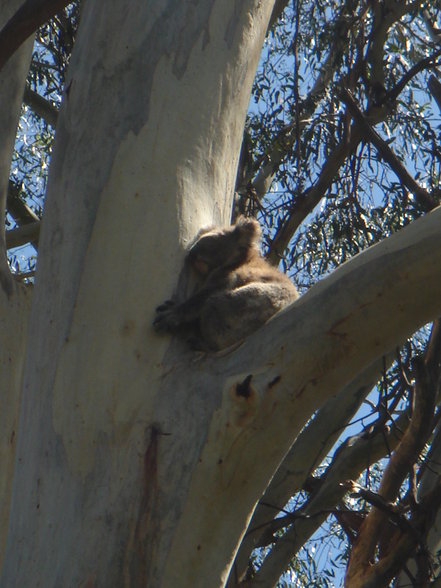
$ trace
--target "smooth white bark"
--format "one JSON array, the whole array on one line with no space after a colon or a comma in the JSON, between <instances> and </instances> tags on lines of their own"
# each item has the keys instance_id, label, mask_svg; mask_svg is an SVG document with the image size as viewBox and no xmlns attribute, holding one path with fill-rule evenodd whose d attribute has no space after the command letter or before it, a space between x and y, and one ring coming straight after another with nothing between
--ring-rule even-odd
<instances>
[{"instance_id":1,"label":"smooth white bark","mask_svg":"<svg viewBox=\"0 0 441 588\"><path fill-rule=\"evenodd\" d=\"M204 433L194 446L192 434L184 445L168 447L167 442L200 425L190 412L194 402L208 418L213 403L204 404L191 387L191 375L163 398L164 356L170 340L157 338L150 327L156 305L172 293L183 258L183 249L203 223L228 222L238 155L249 94L273 1L207 1L197 3L114 0L85 3L58 125L39 249L39 261L29 338L14 487L14 502L1 585L74 586L94 582L100 586L164 586L164 566L192 471ZM159 449L167 454L159 462Z\"/></svg>"},{"instance_id":2,"label":"smooth white bark","mask_svg":"<svg viewBox=\"0 0 441 588\"><path fill-rule=\"evenodd\" d=\"M29 287L12 284L12 291L8 297L0 288L0 396L1 400L0 419L0 466L1 470L0 483L0 564L2 560L7 532L10 506L12 481L16 449L17 432L21 395L23 368L25 356L27 328L32 292Z\"/></svg>"},{"instance_id":3,"label":"smooth white bark","mask_svg":"<svg viewBox=\"0 0 441 588\"><path fill-rule=\"evenodd\" d=\"M349 438L345 444L335 454L332 462L327 469L325 478L322 482L320 487L296 513L298 519L292 522L291 526L273 547L263 562L255 576L249 582L248 588L254 588L258 586L272 587L276 585L279 578L287 568L291 559L329 516L343 498L347 491L344 484L348 480L356 480L365 469L390 453L399 442L396 431L386 433L378 430L375 436L370 437L363 434ZM401 430L405 429L408 422L404 414L402 418L397 420L395 424Z\"/></svg>"},{"instance_id":4,"label":"smooth white bark","mask_svg":"<svg viewBox=\"0 0 441 588\"><path fill-rule=\"evenodd\" d=\"M267 524L275 518L294 494L302 488L307 478L322 462L329 453L345 427L351 419L379 377L384 362L382 358L370 366L360 374L348 385L338 392L336 396L328 399L309 423L305 426L284 458L261 499L254 513L235 560L233 574L235 578L241 578L247 570L250 556L266 529ZM231 585L235 585L233 578L230 578Z\"/></svg>"},{"instance_id":5,"label":"smooth white bark","mask_svg":"<svg viewBox=\"0 0 441 588\"><path fill-rule=\"evenodd\" d=\"M273 2L214 0L198 3L110 0L86 3L58 128L39 252L40 257L29 336L10 527L0 586L75 586L222 587L256 502L305 422L320 405L420 325L441 313L441 210L437 210L339 269L235 350L208 357L188 352L181 343L154 334L150 326L156 304L170 295L182 263L183 248L202 224L227 220L244 117L258 56Z\"/></svg>"},{"instance_id":6,"label":"smooth white bark","mask_svg":"<svg viewBox=\"0 0 441 588\"><path fill-rule=\"evenodd\" d=\"M178 570L193 581L192 570L205 570L204 579L216 568L215 554L206 554L214 534L217 549L234 550L233 542L244 532L251 509L263 492L274 472L305 422L324 400L335 394L367 365L391 350L421 325L439 315L441 311L441 208L426 216L380 244L354 258L313 288L289 309L277 316L233 353L206 363L207 374L194 387L210 390L210 397L218 396L219 404L212 417L205 444L192 476L192 481L178 529L175 535L168 576L169 585L178 580ZM249 397L235 394L236 387L252 374ZM175 368L176 383L182 380L184 372ZM186 550L178 549L184 542Z\"/></svg>"}]
</instances>

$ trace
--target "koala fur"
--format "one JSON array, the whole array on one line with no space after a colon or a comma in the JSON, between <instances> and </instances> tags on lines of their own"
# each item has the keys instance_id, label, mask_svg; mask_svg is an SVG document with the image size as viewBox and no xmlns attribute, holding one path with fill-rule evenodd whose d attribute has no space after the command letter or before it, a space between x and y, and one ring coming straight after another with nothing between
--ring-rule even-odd
<instances>
[{"instance_id":1,"label":"koala fur","mask_svg":"<svg viewBox=\"0 0 441 588\"><path fill-rule=\"evenodd\" d=\"M169 301L158 307L154 324L155 330L179 334L187 338L194 348L213 351L225 348L242 339L262 325L272 316L298 298L297 290L288 278L264 260L259 251L260 229L257 220L240 217L235 225L227 228L210 228L202 230L187 255L186 261L203 282L200 288L192 297L180 304Z\"/></svg>"}]
</instances>

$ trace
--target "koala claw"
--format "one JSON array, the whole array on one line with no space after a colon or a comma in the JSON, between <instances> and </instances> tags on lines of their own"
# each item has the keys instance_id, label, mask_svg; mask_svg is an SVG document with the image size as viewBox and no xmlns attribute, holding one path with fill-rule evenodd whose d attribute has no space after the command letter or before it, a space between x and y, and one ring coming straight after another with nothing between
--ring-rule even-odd
<instances>
[{"instance_id":1,"label":"koala claw","mask_svg":"<svg viewBox=\"0 0 441 588\"><path fill-rule=\"evenodd\" d=\"M174 301L170 300L166 300L165 302L160 305L156 308L156 312L160 313L163 312L169 311L172 307L176 305L176 304Z\"/></svg>"},{"instance_id":2,"label":"koala claw","mask_svg":"<svg viewBox=\"0 0 441 588\"><path fill-rule=\"evenodd\" d=\"M156 331L161 332L174 331L180 325L180 320L177 312L176 311L176 304L172 301L167 301L156 309L156 316L153 322L153 326Z\"/></svg>"}]
</instances>

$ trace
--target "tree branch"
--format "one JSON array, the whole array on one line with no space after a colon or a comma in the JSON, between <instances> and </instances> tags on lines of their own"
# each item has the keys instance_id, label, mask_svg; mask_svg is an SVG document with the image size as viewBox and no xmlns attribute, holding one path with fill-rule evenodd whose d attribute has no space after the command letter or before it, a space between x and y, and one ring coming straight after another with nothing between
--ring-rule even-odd
<instances>
[{"instance_id":1,"label":"tree branch","mask_svg":"<svg viewBox=\"0 0 441 588\"><path fill-rule=\"evenodd\" d=\"M431 67L435 67L435 60L441 56L441 49L439 49L431 55L423 59L412 67L401 79L387 94L387 100L392 102L396 100L396 99L407 84L412 78L420 72Z\"/></svg>"},{"instance_id":2,"label":"tree branch","mask_svg":"<svg viewBox=\"0 0 441 588\"><path fill-rule=\"evenodd\" d=\"M330 398L320 409L311 421L302 431L296 440L274 476L256 508L247 530L247 534L242 542L236 558L235 567L235 576L242 577L248 565L250 555L259 542L261 534L265 531L267 524L275 517L296 491L302 488L308 476L321 462L330 450L351 418L355 414L363 400L377 380L383 365L383 358L369 367L352 382L337 394L335 398Z\"/></svg>"},{"instance_id":3,"label":"tree branch","mask_svg":"<svg viewBox=\"0 0 441 588\"><path fill-rule=\"evenodd\" d=\"M267 259L277 266L283 253L297 229L306 217L315 208L331 185L338 170L348 156L355 151L360 141L361 134L356 129L351 131L349 141L343 140L330 155L322 168L320 175L314 185L304 192L298 199L289 215L275 235L271 243Z\"/></svg>"},{"instance_id":4,"label":"tree branch","mask_svg":"<svg viewBox=\"0 0 441 588\"><path fill-rule=\"evenodd\" d=\"M20 197L20 192L18 186L9 180L7 196L7 210L18 225L29 224L40 220L39 218L25 202Z\"/></svg>"},{"instance_id":5,"label":"tree branch","mask_svg":"<svg viewBox=\"0 0 441 588\"><path fill-rule=\"evenodd\" d=\"M193 473L174 545L192 540L184 554L178 549L172 549L169 556L181 573L202 568L209 573L217 565L215 555L209 557L204 549L215 532L220 549L231 549L231 562L240 538L245 531L251 505L256 503L304 424L319 407L379 357L391 351L404 339L422 325L441 315L441 208L437 208L380 243L353 258L312 288L289 308L276 316L233 351L227 350L207 359L207 369L203 374L186 363L169 373L167 385L179 387L184 370L192 369L194 386L202 385L210 391L219 410L214 411L206 441ZM246 376L249 380L249 395L246 402L234 392ZM216 509L212 507L216 496Z\"/></svg>"},{"instance_id":6,"label":"tree branch","mask_svg":"<svg viewBox=\"0 0 441 588\"><path fill-rule=\"evenodd\" d=\"M417 183L407 171L403 165L397 158L385 141L379 136L359 109L355 101L346 89L341 89L341 98L347 107L352 117L359 128L363 137L374 145L381 156L390 166L395 173L402 184L407 187L423 206L425 210L431 210L436 204L432 196Z\"/></svg>"},{"instance_id":7,"label":"tree branch","mask_svg":"<svg viewBox=\"0 0 441 588\"><path fill-rule=\"evenodd\" d=\"M288 245L295 232L308 214L310 214L329 188L338 170L349 155L355 151L362 136L355 126L351 131L351 138L349 142L343 140L330 156L326 162L316 183L299 197L289 215L275 235L269 249L268 260L275 265L279 263L281 256ZM382 86L384 79L383 50L387 32L390 27L405 14L417 6L418 2L403 3L399 5L393 2L389 2L378 6L379 11L375 15L373 29L375 29L375 34L368 58L371 63L373 70L371 82ZM305 103L315 105L315 100L326 86L318 80ZM387 114L387 108L382 108L382 104L372 104L367 111L377 114L376 122L383 120ZM268 170L263 170L266 188L272 178ZM394 91L398 95L402 88L410 80L402 78L403 86L397 85ZM391 101L394 94L387 94L387 104ZM302 116L308 116L309 110L302 112ZM417 73L412 71L408 72L411 77ZM326 68L327 75L333 70ZM336 51L331 51L329 55L334 55ZM354 21L348 20L347 25ZM386 19L383 14L387 13Z\"/></svg>"},{"instance_id":8,"label":"tree branch","mask_svg":"<svg viewBox=\"0 0 441 588\"><path fill-rule=\"evenodd\" d=\"M438 80L433 74L429 78L428 83L428 87L430 92L432 96L436 102L440 110L441 110L441 84Z\"/></svg>"},{"instance_id":9,"label":"tree branch","mask_svg":"<svg viewBox=\"0 0 441 588\"><path fill-rule=\"evenodd\" d=\"M17 228L10 230L6 232L6 245L7 249L9 249L23 245L32 241L38 244L38 242L40 231L40 220L30 224L26 224Z\"/></svg>"},{"instance_id":10,"label":"tree branch","mask_svg":"<svg viewBox=\"0 0 441 588\"><path fill-rule=\"evenodd\" d=\"M49 101L45 99L37 93L33 91L27 86L24 93L24 101L34 112L38 116L43 119L54 128L55 128L58 116L58 111Z\"/></svg>"},{"instance_id":11,"label":"tree branch","mask_svg":"<svg viewBox=\"0 0 441 588\"><path fill-rule=\"evenodd\" d=\"M421 359L415 361L415 404L410 424L399 445L391 457L383 475L378 492L379 497L386 502L394 501L405 478L421 451L432 429L433 410L437 389L428 370ZM377 577L376 565L382 565L382 576L393 578L392 569L387 569L382 561L381 553L377 564L373 564L376 548L381 538L384 527L391 515L377 506L372 509L361 527L358 539L353 548L347 572L346 580L348 588L359 585L360 578L367 582L371 576ZM393 552L394 548L389 545L389 552ZM395 563L397 559L391 558ZM401 561L406 562L406 558Z\"/></svg>"},{"instance_id":12,"label":"tree branch","mask_svg":"<svg viewBox=\"0 0 441 588\"><path fill-rule=\"evenodd\" d=\"M387 33L391 26L406 14L417 8L419 4L419 1L409 2L397 2L394 0L386 0L383 2L372 2L372 15L373 21L370 38L370 44L367 56L367 60L371 68L371 74L370 83L374 86L378 86L384 88L385 83L384 54L384 48L387 38Z\"/></svg>"},{"instance_id":13,"label":"tree branch","mask_svg":"<svg viewBox=\"0 0 441 588\"><path fill-rule=\"evenodd\" d=\"M299 105L298 111L301 119L297 121L293 116L293 121L277 132L265 153L250 171L241 183L244 188L250 184L258 199L261 200L269 190L276 172L282 163L291 152L300 132L306 125L315 110L316 106L332 79L345 51L348 41L348 34L354 23L359 17L356 11L358 3L351 0L347 0L341 8L333 26L335 33L332 37L332 41L328 53L313 87L306 98ZM278 18L288 3L282 0L274 5L273 16ZM279 262L280 253L269 259L275 264ZM244 208L239 202L238 209ZM235 189L241 192L240 186ZM309 214L308 210L303 217ZM314 197L310 197L311 203ZM256 167L258 171L255 175Z\"/></svg>"},{"instance_id":14,"label":"tree branch","mask_svg":"<svg viewBox=\"0 0 441 588\"><path fill-rule=\"evenodd\" d=\"M9 20L0 32L0 70L8 60L27 38L51 17L69 4L69 0L26 0L23 4Z\"/></svg>"},{"instance_id":15,"label":"tree branch","mask_svg":"<svg viewBox=\"0 0 441 588\"><path fill-rule=\"evenodd\" d=\"M387 455L388 451L396 446L398 440L394 432L394 428L390 427L386 435L383 430L378 429L374 435L368 436L362 433L348 439L335 454L333 460L322 477L318 490L312 494L304 506L293 514L295 521L282 537L276 543L268 554L254 578L246 586L250 588L256 586L273 586L286 568L289 562L309 537L316 531L347 492L347 488L341 483L349 478L356 479L365 468ZM397 420L397 426L402 428L407 420L404 415Z\"/></svg>"},{"instance_id":16,"label":"tree branch","mask_svg":"<svg viewBox=\"0 0 441 588\"><path fill-rule=\"evenodd\" d=\"M7 232L6 239L6 246L9 248L21 245L30 241L35 250L38 250L38 246L40 219L25 202L21 199L18 187L11 181L9 180L7 196L7 210L19 227ZM22 227L32 225L33 229L26 229Z\"/></svg>"}]
</instances>

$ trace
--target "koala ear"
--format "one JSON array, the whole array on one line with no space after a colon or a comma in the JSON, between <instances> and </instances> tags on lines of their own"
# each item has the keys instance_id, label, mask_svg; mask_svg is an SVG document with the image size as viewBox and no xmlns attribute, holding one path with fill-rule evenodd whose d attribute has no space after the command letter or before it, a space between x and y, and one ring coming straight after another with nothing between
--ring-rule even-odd
<instances>
[{"instance_id":1,"label":"koala ear","mask_svg":"<svg viewBox=\"0 0 441 588\"><path fill-rule=\"evenodd\" d=\"M249 243L258 244L261 236L261 230L258 221L253 218L248 218L242 215L237 219L235 226L234 227L235 230L241 239L241 240L245 240L249 242Z\"/></svg>"},{"instance_id":2,"label":"koala ear","mask_svg":"<svg viewBox=\"0 0 441 588\"><path fill-rule=\"evenodd\" d=\"M201 237L215 230L217 228L213 225L205 227L204 227L199 230L195 237L193 241L193 244L197 242Z\"/></svg>"}]
</instances>

